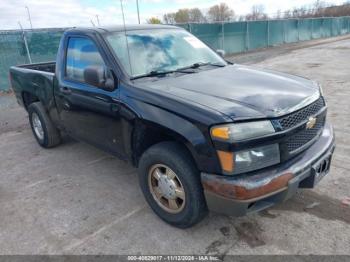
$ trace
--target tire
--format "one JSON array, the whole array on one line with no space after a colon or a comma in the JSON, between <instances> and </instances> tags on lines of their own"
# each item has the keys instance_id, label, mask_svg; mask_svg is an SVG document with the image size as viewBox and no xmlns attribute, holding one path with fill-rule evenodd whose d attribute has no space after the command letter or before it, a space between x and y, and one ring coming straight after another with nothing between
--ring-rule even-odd
<instances>
[{"instance_id":1,"label":"tire","mask_svg":"<svg viewBox=\"0 0 350 262\"><path fill-rule=\"evenodd\" d=\"M50 148L59 145L61 142L61 137L59 132L52 122L41 102L37 102L30 104L28 108L29 120L33 133L39 145L45 148ZM38 131L39 129L35 127L40 123L42 132Z\"/></svg>"},{"instance_id":2,"label":"tire","mask_svg":"<svg viewBox=\"0 0 350 262\"><path fill-rule=\"evenodd\" d=\"M172 142L163 142L153 146L146 151L142 156L139 163L138 174L140 186L142 190L146 200L154 212L164 221L178 228L187 228L192 226L201 221L207 213L207 208L200 179L200 175L188 151L179 144ZM175 183L177 188L176 193L183 191L184 195L180 194L183 199L175 196L176 206L181 207L172 211L170 203L175 201L172 199L167 199L162 196L164 191L151 189L154 188L161 188L161 179L155 179L152 174L162 173L162 177L167 171L175 173L175 179L171 181L170 187ZM157 195L162 195L160 201ZM165 176L167 180L169 176ZM173 193L170 197L174 197ZM163 168L169 168L167 170Z\"/></svg>"}]
</instances>

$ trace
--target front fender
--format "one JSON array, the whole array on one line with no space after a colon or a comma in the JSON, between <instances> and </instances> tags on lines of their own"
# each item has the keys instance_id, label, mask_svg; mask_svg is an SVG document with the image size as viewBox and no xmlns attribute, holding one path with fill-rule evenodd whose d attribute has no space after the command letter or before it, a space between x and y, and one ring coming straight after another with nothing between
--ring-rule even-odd
<instances>
[{"instance_id":1,"label":"front fender","mask_svg":"<svg viewBox=\"0 0 350 262\"><path fill-rule=\"evenodd\" d=\"M136 99L126 96L127 102L123 104L128 107L127 111L129 116L134 115L133 126L138 125L135 123L141 123L145 126L156 130L153 135L157 136L157 130L161 133L165 133L173 139L185 145L190 152L199 170L205 172L219 173L221 171L217 156L210 138L207 124L202 124L192 120L188 117L182 116L153 103L146 102L143 100Z\"/></svg>"}]
</instances>

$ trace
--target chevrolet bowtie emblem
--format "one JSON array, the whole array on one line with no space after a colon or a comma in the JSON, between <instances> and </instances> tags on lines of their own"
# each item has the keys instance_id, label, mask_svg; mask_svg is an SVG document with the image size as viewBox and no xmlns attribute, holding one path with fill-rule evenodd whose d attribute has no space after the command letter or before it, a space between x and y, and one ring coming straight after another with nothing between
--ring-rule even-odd
<instances>
[{"instance_id":1,"label":"chevrolet bowtie emblem","mask_svg":"<svg viewBox=\"0 0 350 262\"><path fill-rule=\"evenodd\" d=\"M306 129L310 129L314 127L316 123L317 119L315 117L311 117L307 120L309 121L306 123Z\"/></svg>"}]
</instances>

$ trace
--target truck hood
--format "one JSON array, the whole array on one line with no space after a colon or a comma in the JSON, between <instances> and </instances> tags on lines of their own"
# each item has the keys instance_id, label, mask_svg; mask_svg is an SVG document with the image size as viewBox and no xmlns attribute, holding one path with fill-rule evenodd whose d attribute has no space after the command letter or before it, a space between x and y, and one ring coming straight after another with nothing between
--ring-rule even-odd
<instances>
[{"instance_id":1,"label":"truck hood","mask_svg":"<svg viewBox=\"0 0 350 262\"><path fill-rule=\"evenodd\" d=\"M275 117L292 112L316 100L319 96L318 86L313 81L303 78L274 71L257 69L252 67L237 65L229 65L222 68L216 68L212 70L204 70L197 73L183 75L176 77L170 77L158 78L154 81L149 81L143 82L142 86L155 89L160 93L166 92L173 97L177 97L187 100L209 107L235 119L245 119L254 118Z\"/></svg>"}]
</instances>

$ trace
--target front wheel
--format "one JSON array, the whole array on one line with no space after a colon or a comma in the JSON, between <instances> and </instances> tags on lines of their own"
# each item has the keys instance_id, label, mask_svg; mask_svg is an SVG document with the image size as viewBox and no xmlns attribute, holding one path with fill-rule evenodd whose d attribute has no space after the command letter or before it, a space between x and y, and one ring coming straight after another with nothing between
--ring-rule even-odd
<instances>
[{"instance_id":1,"label":"front wheel","mask_svg":"<svg viewBox=\"0 0 350 262\"><path fill-rule=\"evenodd\" d=\"M167 223L180 228L187 228L197 223L202 220L207 212L207 209L200 180L199 173L194 164L187 150L177 143L169 142L164 142L153 146L144 153L140 160L139 167L139 179L140 185L147 202L156 214Z\"/></svg>"}]
</instances>

